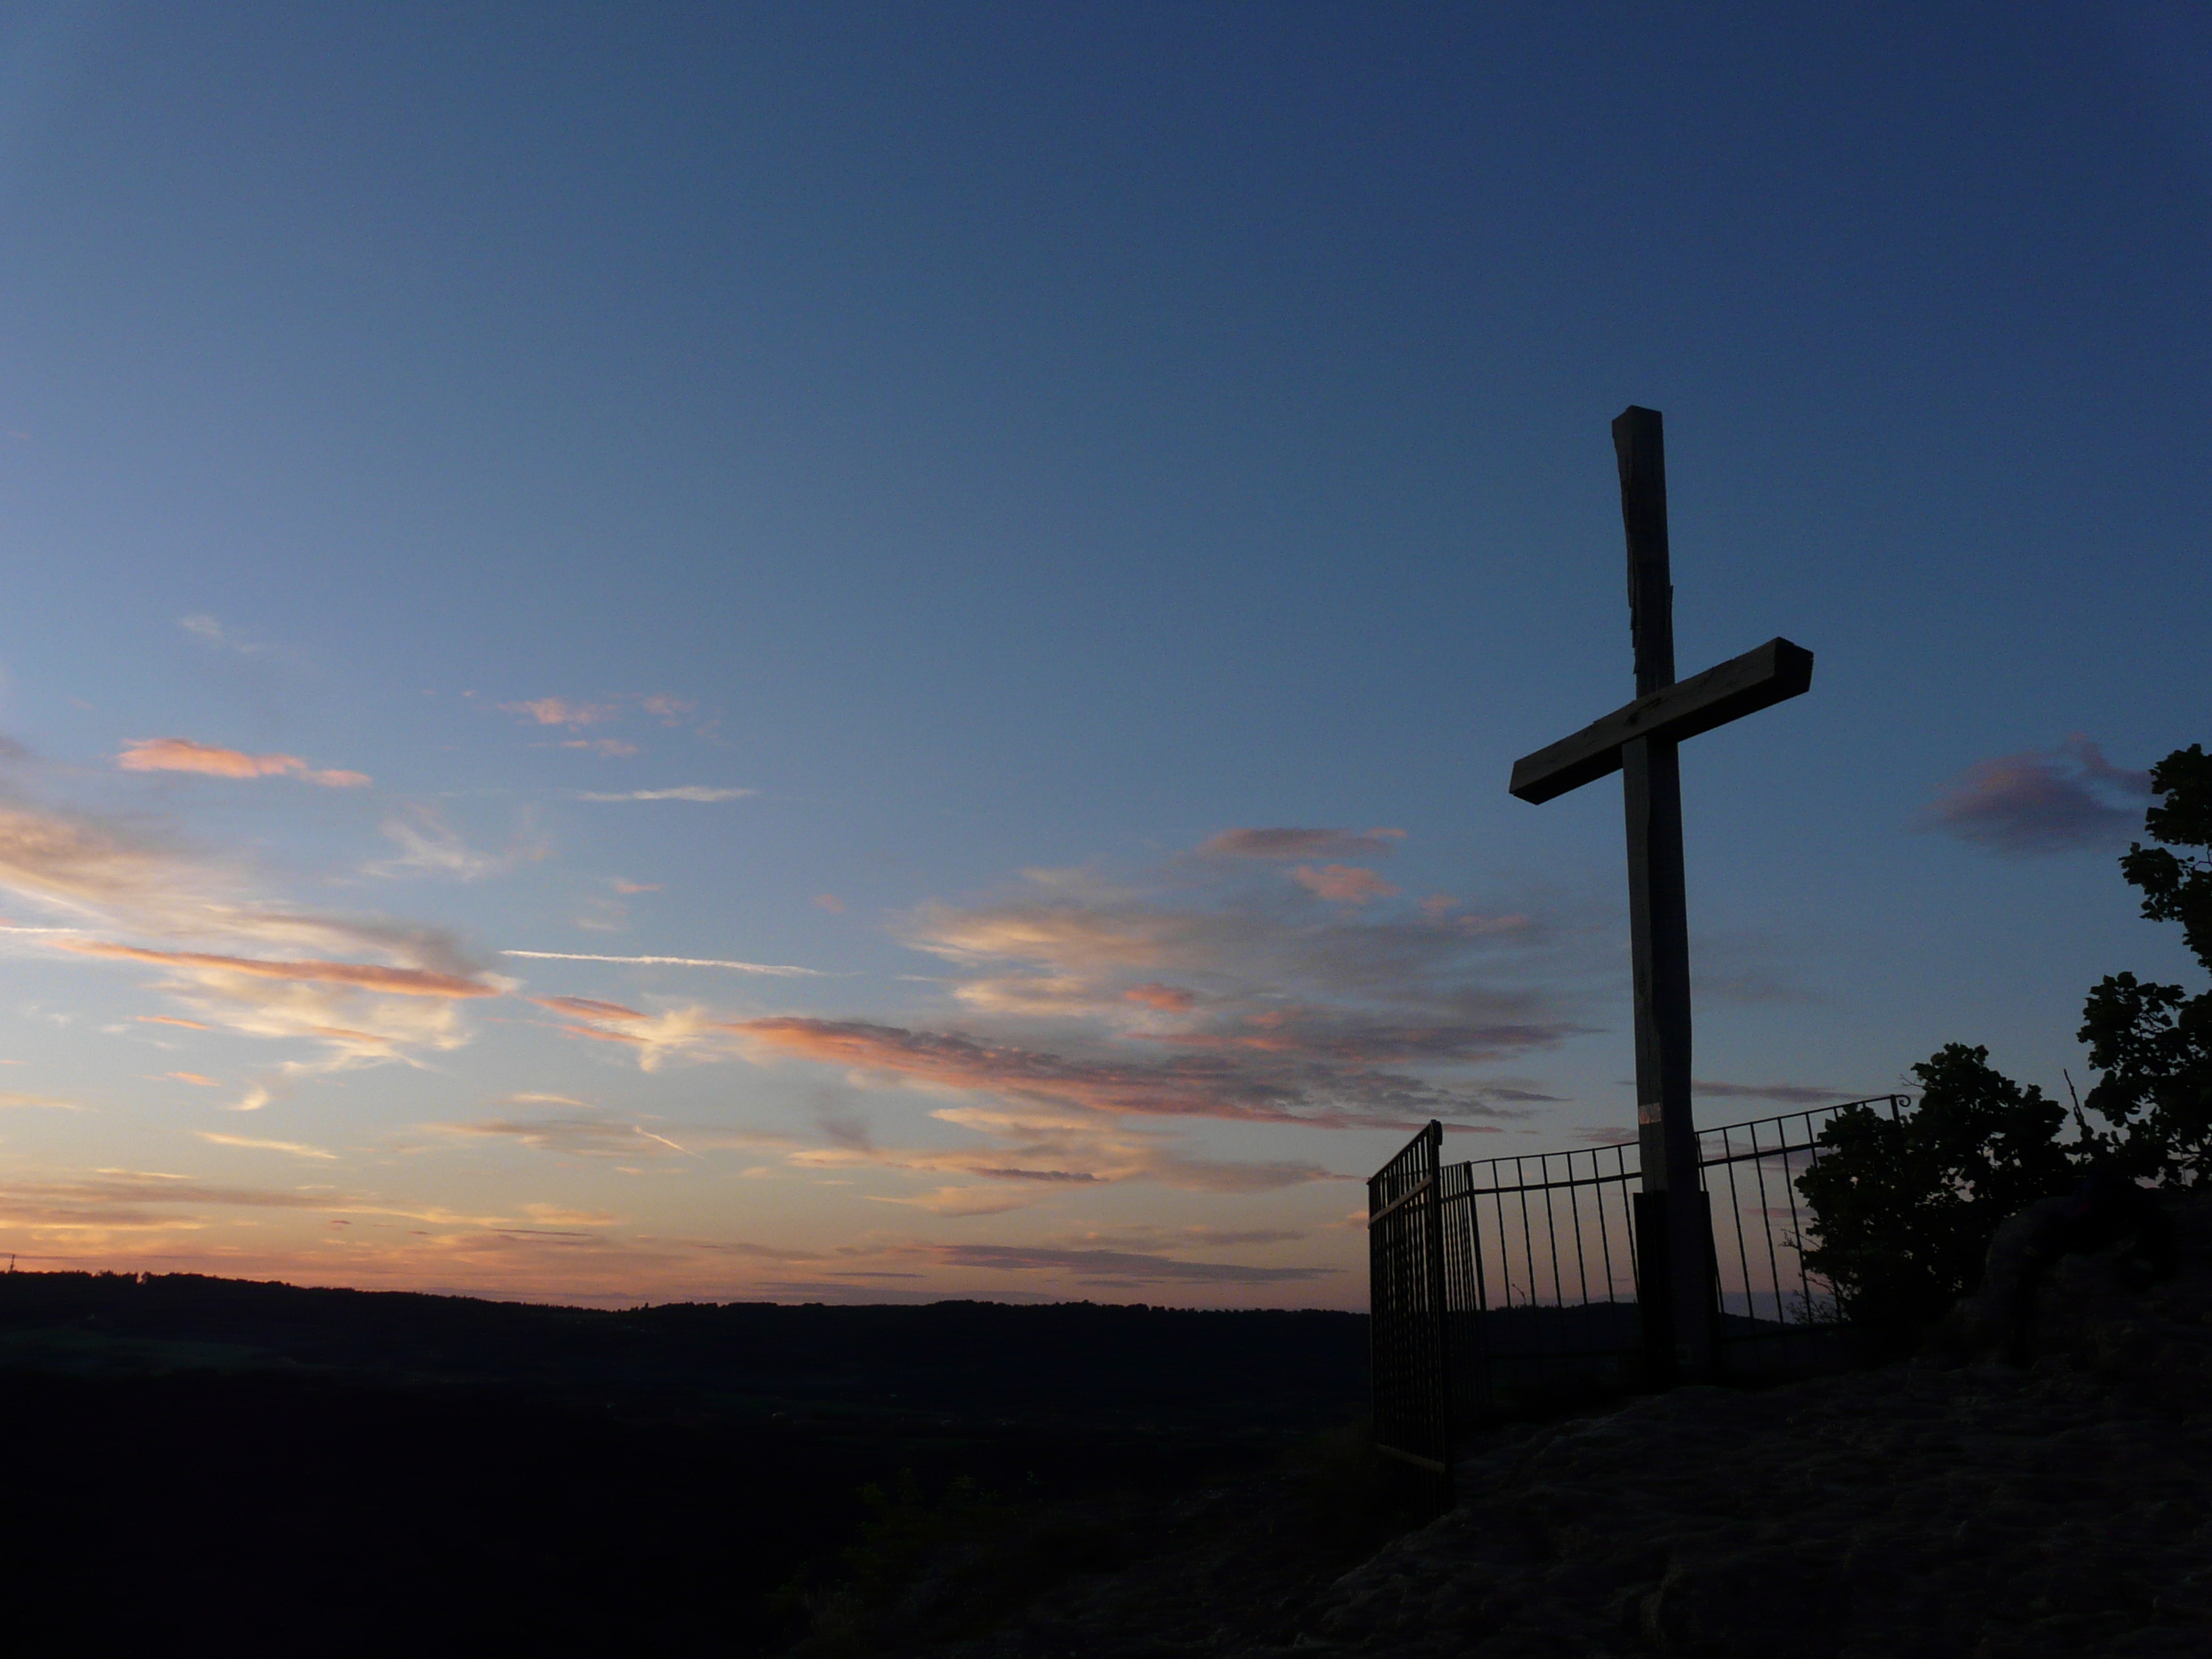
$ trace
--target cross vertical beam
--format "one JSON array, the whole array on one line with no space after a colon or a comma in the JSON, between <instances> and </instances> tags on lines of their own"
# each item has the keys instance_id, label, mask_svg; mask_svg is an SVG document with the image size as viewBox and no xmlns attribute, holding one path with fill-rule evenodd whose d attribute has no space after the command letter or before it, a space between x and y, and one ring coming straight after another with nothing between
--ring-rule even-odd
<instances>
[{"instance_id":1,"label":"cross vertical beam","mask_svg":"<svg viewBox=\"0 0 2212 1659\"><path fill-rule=\"evenodd\" d=\"M1637 696L1632 702L1515 763L1508 788L1517 799L1540 805L1618 770L1623 774L1630 890L1639 1136L1643 1190L1636 1200L1638 1295L1651 1382L1660 1386L1679 1376L1707 1376L1718 1370L1723 1333L1710 1212L1691 1105L1692 1018L1679 762L1680 742L1804 693L1811 684L1813 653L1780 636L1679 684L1675 679L1662 416L1656 411L1631 405L1613 423L1626 533Z\"/></svg>"},{"instance_id":2,"label":"cross vertical beam","mask_svg":"<svg viewBox=\"0 0 2212 1659\"><path fill-rule=\"evenodd\" d=\"M1638 1201L1638 1227L1647 1353L1656 1381L1674 1375L1708 1376L1718 1358L1711 1234L1691 1103L1692 1012L1678 740L1656 732L1620 744L1627 848L1639 1141L1644 1192ZM1662 416L1632 405L1613 422L1627 550L1628 584L1637 694L1642 699L1675 683Z\"/></svg>"}]
</instances>

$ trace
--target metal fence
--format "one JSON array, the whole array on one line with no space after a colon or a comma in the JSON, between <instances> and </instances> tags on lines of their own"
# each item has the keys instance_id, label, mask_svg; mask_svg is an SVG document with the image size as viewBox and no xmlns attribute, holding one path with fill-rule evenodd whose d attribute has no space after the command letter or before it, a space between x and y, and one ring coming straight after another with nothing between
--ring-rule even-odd
<instances>
[{"instance_id":1,"label":"metal fence","mask_svg":"<svg viewBox=\"0 0 2212 1659\"><path fill-rule=\"evenodd\" d=\"M1633 1200L1643 1186L1637 1142L1443 1164L1441 1125L1432 1122L1370 1181L1370 1309L1376 1443L1387 1452L1443 1474L1460 1433L1484 1420L1531 1407L1629 1391L1644 1383ZM1825 1368L1849 1358L1853 1334L1840 1318L1832 1290L1805 1269L1801 1248L1808 1223L1796 1178L1819 1157L1820 1129L1850 1106L1902 1114L1911 1104L1905 1096L1885 1096L1702 1131L1701 1176L1711 1205L1723 1374L1749 1378Z\"/></svg>"}]
</instances>

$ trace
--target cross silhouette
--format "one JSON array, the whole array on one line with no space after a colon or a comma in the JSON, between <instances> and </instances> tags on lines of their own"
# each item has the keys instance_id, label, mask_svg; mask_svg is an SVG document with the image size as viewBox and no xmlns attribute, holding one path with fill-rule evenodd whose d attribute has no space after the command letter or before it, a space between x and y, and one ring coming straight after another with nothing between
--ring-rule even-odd
<instances>
[{"instance_id":1,"label":"cross silhouette","mask_svg":"<svg viewBox=\"0 0 2212 1659\"><path fill-rule=\"evenodd\" d=\"M1711 1229L1691 1104L1692 1006L1685 893L1678 744L1808 690L1814 655L1781 637L1680 683L1674 672L1662 415L1632 405L1612 422L1626 530L1636 700L1515 764L1509 789L1516 798L1540 804L1620 769L1624 775L1634 995L1636 1065L1643 1192L1637 1200L1638 1297L1648 1355L1657 1381L1672 1375L1709 1376L1718 1367L1720 1332Z\"/></svg>"}]
</instances>

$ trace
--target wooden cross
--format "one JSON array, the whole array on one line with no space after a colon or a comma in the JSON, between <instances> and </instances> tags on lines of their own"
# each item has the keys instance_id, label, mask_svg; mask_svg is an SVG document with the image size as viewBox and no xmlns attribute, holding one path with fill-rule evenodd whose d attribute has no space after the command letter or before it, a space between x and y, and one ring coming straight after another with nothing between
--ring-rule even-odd
<instances>
[{"instance_id":1,"label":"wooden cross","mask_svg":"<svg viewBox=\"0 0 2212 1659\"><path fill-rule=\"evenodd\" d=\"M1780 637L1685 681L1675 681L1662 420L1659 412L1632 405L1612 422L1626 530L1637 698L1565 739L1520 759L1512 770L1510 793L1539 804L1618 770L1624 774L1634 994L1636 1064L1643 1193L1638 1200L1638 1287L1648 1353L1657 1375L1708 1376L1717 1368L1719 1336L1711 1229L1691 1104L1692 1010L1685 896L1678 746L1681 741L1808 690L1813 653Z\"/></svg>"}]
</instances>

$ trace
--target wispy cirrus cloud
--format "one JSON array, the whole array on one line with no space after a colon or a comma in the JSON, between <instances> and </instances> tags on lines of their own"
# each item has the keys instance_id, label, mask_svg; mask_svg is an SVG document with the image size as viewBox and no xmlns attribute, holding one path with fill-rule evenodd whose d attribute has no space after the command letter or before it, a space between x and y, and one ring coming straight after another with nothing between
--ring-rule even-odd
<instances>
[{"instance_id":1,"label":"wispy cirrus cloud","mask_svg":"<svg viewBox=\"0 0 2212 1659\"><path fill-rule=\"evenodd\" d=\"M721 1057L730 1048L729 1025L696 1005L649 1012L609 1002L575 997L533 998L532 1001L563 1017L560 1028L568 1036L626 1046L635 1052L641 1069L653 1073L674 1056Z\"/></svg>"},{"instance_id":2,"label":"wispy cirrus cloud","mask_svg":"<svg viewBox=\"0 0 2212 1659\"><path fill-rule=\"evenodd\" d=\"M77 1103L46 1096L12 1091L0 1091L0 1109L29 1109L76 1111L82 1111L84 1108Z\"/></svg>"},{"instance_id":3,"label":"wispy cirrus cloud","mask_svg":"<svg viewBox=\"0 0 2212 1659\"><path fill-rule=\"evenodd\" d=\"M1947 786L1923 816L1922 824L2008 857L2031 857L2114 844L2141 828L2142 813L2153 797L2148 773L2118 767L2106 759L2099 744L2078 732L2048 750L2022 751L1977 763Z\"/></svg>"},{"instance_id":4,"label":"wispy cirrus cloud","mask_svg":"<svg viewBox=\"0 0 2212 1659\"><path fill-rule=\"evenodd\" d=\"M1334 830L1276 834L1232 857L1174 860L1152 874L1113 882L1080 871L1034 872L1010 895L974 904L926 903L896 921L896 936L946 966L928 981L945 1006L898 1016L787 1012L721 1019L734 1048L704 1047L698 1056L830 1067L862 1091L890 1085L945 1098L928 1115L967 1139L947 1145L852 1135L788 1158L800 1167L889 1170L959 1183L889 1199L916 1207L979 1202L971 1194L1004 1186L1037 1202L1091 1183L1139 1180L1213 1192L1257 1192L1338 1176L1308 1160L1237 1161L1197 1154L1171 1126L1186 1119L1280 1127L1407 1129L1437 1116L1463 1128L1493 1129L1556 1097L1508 1065L1549 1050L1583 1029L1573 1014L1579 984L1606 981L1617 969L1604 944L1526 905L1412 904L1387 883L1356 884L1356 902L1283 878L1282 863L1359 833Z\"/></svg>"},{"instance_id":5,"label":"wispy cirrus cloud","mask_svg":"<svg viewBox=\"0 0 2212 1659\"><path fill-rule=\"evenodd\" d=\"M576 799L596 802L655 801L672 800L696 803L714 803L756 796L760 791L751 788L686 785L658 789L647 789L623 792L576 792Z\"/></svg>"},{"instance_id":6,"label":"wispy cirrus cloud","mask_svg":"<svg viewBox=\"0 0 2212 1659\"><path fill-rule=\"evenodd\" d=\"M915 1208L930 1214L951 1218L965 1218L1004 1213L1030 1206L1029 1196L1003 1188L943 1186L927 1194L914 1196L870 1195L872 1201Z\"/></svg>"},{"instance_id":7,"label":"wispy cirrus cloud","mask_svg":"<svg viewBox=\"0 0 2212 1659\"><path fill-rule=\"evenodd\" d=\"M248 657L262 656L272 653L276 647L248 639L222 623L216 617L204 613L196 613L179 618L179 626L208 647Z\"/></svg>"},{"instance_id":8,"label":"wispy cirrus cloud","mask_svg":"<svg viewBox=\"0 0 2212 1659\"><path fill-rule=\"evenodd\" d=\"M448 1135L510 1141L538 1151L595 1158L658 1158L690 1155L687 1148L676 1140L636 1123L594 1114L573 1115L501 1118L434 1127L438 1133Z\"/></svg>"},{"instance_id":9,"label":"wispy cirrus cloud","mask_svg":"<svg viewBox=\"0 0 2212 1659\"><path fill-rule=\"evenodd\" d=\"M1292 879L1320 898L1334 902L1363 904L1376 899L1398 896L1402 890L1367 868L1335 864L1319 866L1298 866L1290 872Z\"/></svg>"},{"instance_id":10,"label":"wispy cirrus cloud","mask_svg":"<svg viewBox=\"0 0 2212 1659\"><path fill-rule=\"evenodd\" d=\"M1241 828L1223 831L1206 842L1199 850L1203 854L1225 857L1283 860L1389 855L1407 833L1396 829L1352 830L1328 828Z\"/></svg>"},{"instance_id":11,"label":"wispy cirrus cloud","mask_svg":"<svg viewBox=\"0 0 2212 1659\"><path fill-rule=\"evenodd\" d=\"M832 1065L926 1086L1073 1106L1108 1114L1222 1119L1335 1127L1408 1126L1443 1112L1455 1117L1511 1115L1473 1089L1446 1089L1387 1066L1414 1046L1428 1049L1420 1058L1491 1058L1496 1038L1460 1033L1338 1032L1313 1045L1282 1027L1258 1036L1199 1034L1169 1040L1165 1056L1123 1059L988 1042L963 1033L783 1016L727 1024L764 1054Z\"/></svg>"},{"instance_id":12,"label":"wispy cirrus cloud","mask_svg":"<svg viewBox=\"0 0 2212 1659\"><path fill-rule=\"evenodd\" d=\"M48 950L160 968L155 988L181 1002L189 1016L139 1016L158 1023L315 1042L327 1057L320 1061L285 1060L283 1067L313 1070L403 1059L414 1050L453 1048L469 1039L455 1012L465 1000L496 994L499 983L482 978L456 941L443 930L367 917L337 917L302 910L261 894L242 862L217 859L149 834L142 825L113 823L85 815L0 805L0 889L80 925L40 939ZM126 943L117 933L163 940L161 945Z\"/></svg>"},{"instance_id":13,"label":"wispy cirrus cloud","mask_svg":"<svg viewBox=\"0 0 2212 1659\"><path fill-rule=\"evenodd\" d=\"M1329 1277L1341 1270L1333 1267L1253 1266L1245 1264L1194 1261L1152 1254L1127 1251L981 1244L956 1244L934 1247L932 1253L948 1266L1070 1275L1079 1282L1121 1285L1158 1283L1243 1285L1312 1281Z\"/></svg>"},{"instance_id":14,"label":"wispy cirrus cloud","mask_svg":"<svg viewBox=\"0 0 2212 1659\"><path fill-rule=\"evenodd\" d=\"M506 873L550 856L552 848L533 830L532 821L526 815L520 832L505 852L491 853L473 846L436 808L415 803L388 817L380 827L383 834L401 849L398 856L366 866L368 874L383 878L427 876L470 882Z\"/></svg>"},{"instance_id":15,"label":"wispy cirrus cloud","mask_svg":"<svg viewBox=\"0 0 2212 1659\"><path fill-rule=\"evenodd\" d=\"M241 1149L279 1152L289 1155L326 1161L335 1160L338 1155L328 1150L301 1143L278 1139L245 1137L208 1131L198 1131L198 1138L211 1144Z\"/></svg>"},{"instance_id":16,"label":"wispy cirrus cloud","mask_svg":"<svg viewBox=\"0 0 2212 1659\"><path fill-rule=\"evenodd\" d=\"M368 787L374 781L366 775L352 770L313 769L299 757L280 753L257 755L180 738L131 739L116 758L122 769L143 772L173 771L234 779L246 779L267 776L289 776L325 787L349 788Z\"/></svg>"},{"instance_id":17,"label":"wispy cirrus cloud","mask_svg":"<svg viewBox=\"0 0 2212 1659\"><path fill-rule=\"evenodd\" d=\"M832 977L829 971L784 964L768 964L734 960L689 958L652 955L617 955L543 951L515 949L499 951L498 955L526 959L574 961L635 965L662 965L720 969L774 977Z\"/></svg>"},{"instance_id":18,"label":"wispy cirrus cloud","mask_svg":"<svg viewBox=\"0 0 2212 1659\"><path fill-rule=\"evenodd\" d=\"M392 995L466 999L501 994L503 988L465 976L420 969L341 962L271 960L194 952L167 951L100 941L71 940L58 942L57 947L84 955L127 959L216 974L283 980L328 982Z\"/></svg>"},{"instance_id":19,"label":"wispy cirrus cloud","mask_svg":"<svg viewBox=\"0 0 2212 1659\"><path fill-rule=\"evenodd\" d=\"M501 711L519 714L539 726L580 728L613 720L619 711L612 702L591 702L556 696L549 696L495 705Z\"/></svg>"},{"instance_id":20,"label":"wispy cirrus cloud","mask_svg":"<svg viewBox=\"0 0 2212 1659\"><path fill-rule=\"evenodd\" d=\"M371 919L335 917L306 911L261 895L238 861L217 859L152 835L140 824L108 822L88 815L0 805L0 889L71 921L106 931L251 941L257 945L337 951L368 950L394 956L408 964L465 972L465 955L444 930Z\"/></svg>"},{"instance_id":21,"label":"wispy cirrus cloud","mask_svg":"<svg viewBox=\"0 0 2212 1659\"><path fill-rule=\"evenodd\" d=\"M694 701L664 693L644 695L623 693L592 700L554 696L494 704L498 710L520 715L526 724L544 727L559 727L575 732L621 720L626 709L639 712L669 727L679 726L698 707ZM613 738L578 738L567 740L562 746L592 750L608 757L636 754L636 745Z\"/></svg>"},{"instance_id":22,"label":"wispy cirrus cloud","mask_svg":"<svg viewBox=\"0 0 2212 1659\"><path fill-rule=\"evenodd\" d=\"M1059 1192L1138 1179L1188 1190L1232 1194L1273 1191L1336 1178L1331 1170L1305 1160L1244 1161L1218 1159L1191 1151L1178 1137L1104 1114L1047 1103L945 1106L933 1111L930 1117L973 1138L952 1146L879 1145L866 1134L841 1136L835 1144L791 1152L787 1161L800 1168L883 1170L993 1182L1028 1192L1034 1201Z\"/></svg>"}]
</instances>

